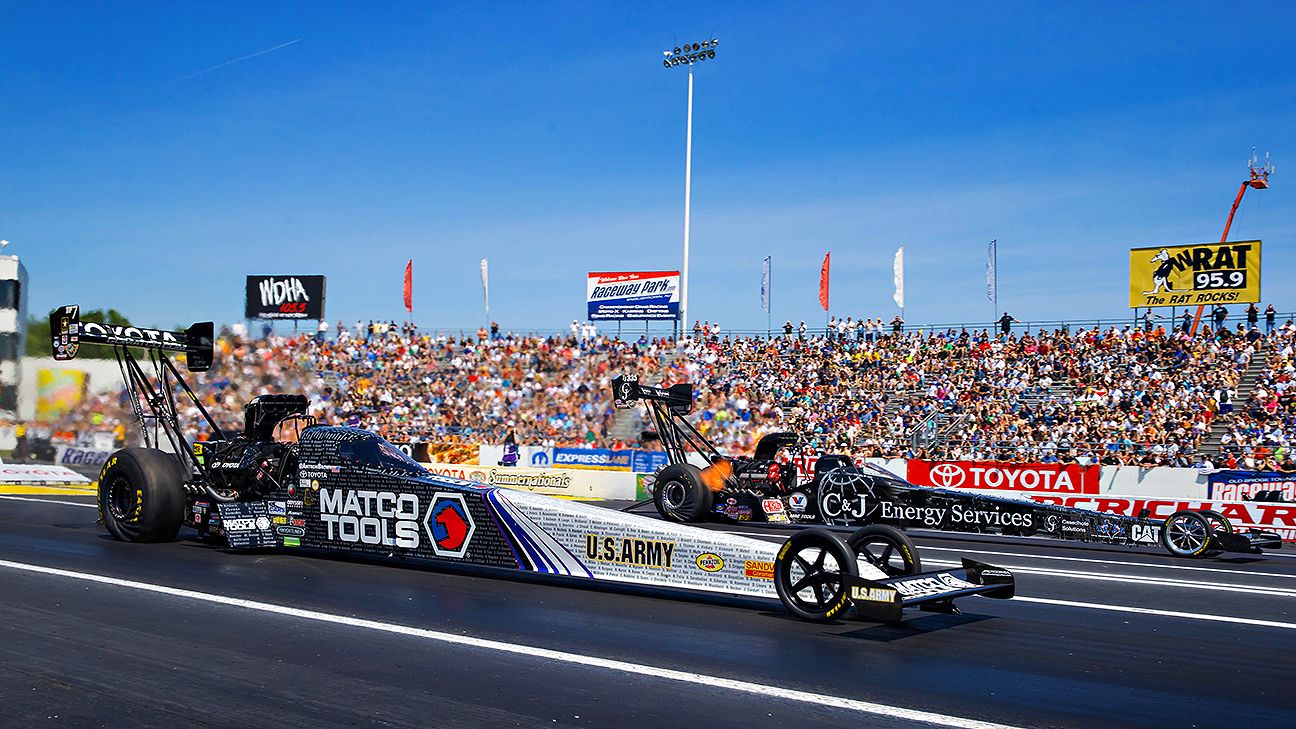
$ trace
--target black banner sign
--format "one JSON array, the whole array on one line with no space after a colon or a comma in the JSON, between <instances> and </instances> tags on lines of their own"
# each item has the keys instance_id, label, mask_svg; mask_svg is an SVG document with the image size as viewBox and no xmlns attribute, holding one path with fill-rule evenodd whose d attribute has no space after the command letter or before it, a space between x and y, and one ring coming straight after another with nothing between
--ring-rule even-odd
<instances>
[{"instance_id":1,"label":"black banner sign","mask_svg":"<svg viewBox=\"0 0 1296 729\"><path fill-rule=\"evenodd\" d=\"M246 281L245 304L245 319L300 319L319 320L324 318L325 277L320 275L288 276L248 275Z\"/></svg>"}]
</instances>

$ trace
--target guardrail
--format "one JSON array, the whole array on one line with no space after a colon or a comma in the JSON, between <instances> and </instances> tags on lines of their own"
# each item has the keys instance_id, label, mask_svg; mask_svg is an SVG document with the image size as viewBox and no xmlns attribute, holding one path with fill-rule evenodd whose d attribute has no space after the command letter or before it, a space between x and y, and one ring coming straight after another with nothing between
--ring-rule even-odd
<instances>
[{"instance_id":1,"label":"guardrail","mask_svg":"<svg viewBox=\"0 0 1296 729\"><path fill-rule=\"evenodd\" d=\"M1028 319L1015 321L1009 328L1014 333L1081 329L1136 328L1146 326L1141 317L1122 316L1087 319ZM674 339L677 328L653 322L650 326L627 322L620 326L604 322L596 324L598 336L613 336L624 341L632 341L641 337ZM905 323L899 330L903 333L930 333L954 330L1000 332L1000 325L997 321L969 321L942 323ZM536 328L532 329L501 330L499 337L582 337L579 333L575 334L568 328ZM722 328L718 337L785 337L783 327L779 325L768 329L740 329ZM459 327L430 326L419 328L418 333L474 339L478 337L479 329ZM840 336L838 330L828 328L825 324L807 327L804 337ZM1179 316L1158 315L1152 324L1170 329L1178 327L1181 321ZM1233 312L1224 323L1234 329L1238 323L1246 324L1245 313ZM1276 326L1291 321L1296 323L1296 311L1276 313ZM881 330L875 330L875 335L894 335L894 327L884 320ZM1203 314L1202 325L1214 327L1207 314ZM866 332L856 329L855 338L864 338ZM1265 321L1263 316L1256 325L1264 331ZM795 327L791 337L803 336Z\"/></svg>"}]
</instances>

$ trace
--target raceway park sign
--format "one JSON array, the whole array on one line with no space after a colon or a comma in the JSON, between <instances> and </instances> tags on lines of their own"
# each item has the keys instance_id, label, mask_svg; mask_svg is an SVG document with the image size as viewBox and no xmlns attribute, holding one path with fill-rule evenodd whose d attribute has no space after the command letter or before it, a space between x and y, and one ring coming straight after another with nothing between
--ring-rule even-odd
<instances>
[{"instance_id":1,"label":"raceway park sign","mask_svg":"<svg viewBox=\"0 0 1296 729\"><path fill-rule=\"evenodd\" d=\"M1027 464L987 461L930 461L911 459L907 463L907 480L916 485L955 489L983 489L987 490L1073 494L1099 494L1101 467L1097 465Z\"/></svg>"},{"instance_id":2,"label":"raceway park sign","mask_svg":"<svg viewBox=\"0 0 1296 729\"><path fill-rule=\"evenodd\" d=\"M638 320L677 320L679 316L680 292L680 276L678 271L658 271L654 272L589 272L587 278L587 319L592 320L615 321Z\"/></svg>"},{"instance_id":3,"label":"raceway park sign","mask_svg":"<svg viewBox=\"0 0 1296 729\"><path fill-rule=\"evenodd\" d=\"M1230 500L1242 500L1251 498L1259 491L1280 491L1284 500L1296 500L1296 474L1288 474L1277 472L1234 471L1219 471L1208 475L1208 496L1213 499Z\"/></svg>"},{"instance_id":4,"label":"raceway park sign","mask_svg":"<svg viewBox=\"0 0 1296 729\"><path fill-rule=\"evenodd\" d=\"M1296 504L1257 502L1233 502L1211 499L1198 500L1194 499L1152 498L1124 496L1070 496L1033 493L1029 497L1032 501L1136 517L1143 508L1149 509L1151 519L1163 519L1180 510L1215 510L1231 521L1235 527L1264 529L1278 533L1284 541L1296 541Z\"/></svg>"},{"instance_id":5,"label":"raceway park sign","mask_svg":"<svg viewBox=\"0 0 1296 729\"><path fill-rule=\"evenodd\" d=\"M324 319L325 276L319 275L291 276L248 275L246 279L245 304L245 319L297 319L320 320Z\"/></svg>"},{"instance_id":6,"label":"raceway park sign","mask_svg":"<svg viewBox=\"0 0 1296 729\"><path fill-rule=\"evenodd\" d=\"M1130 308L1247 303L1260 301L1261 265L1261 240L1197 245L1138 248L1130 250L1129 304Z\"/></svg>"}]
</instances>

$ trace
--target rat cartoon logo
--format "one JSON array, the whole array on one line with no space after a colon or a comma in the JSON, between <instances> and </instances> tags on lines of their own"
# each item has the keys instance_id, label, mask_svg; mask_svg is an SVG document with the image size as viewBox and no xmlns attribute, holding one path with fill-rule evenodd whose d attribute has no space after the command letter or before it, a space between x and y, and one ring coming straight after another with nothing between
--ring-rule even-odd
<instances>
[{"instance_id":1,"label":"rat cartoon logo","mask_svg":"<svg viewBox=\"0 0 1296 729\"><path fill-rule=\"evenodd\" d=\"M433 550L436 555L442 557L462 558L465 554L475 531L475 523L468 509L463 494L439 492L434 495L430 508L425 517L425 526L432 541Z\"/></svg>"}]
</instances>

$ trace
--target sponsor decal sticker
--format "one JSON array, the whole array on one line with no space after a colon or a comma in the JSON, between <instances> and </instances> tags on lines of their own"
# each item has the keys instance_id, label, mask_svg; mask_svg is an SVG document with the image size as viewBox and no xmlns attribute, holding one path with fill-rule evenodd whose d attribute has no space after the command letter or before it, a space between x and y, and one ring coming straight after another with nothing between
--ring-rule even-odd
<instances>
[{"instance_id":1,"label":"sponsor decal sticker","mask_svg":"<svg viewBox=\"0 0 1296 729\"><path fill-rule=\"evenodd\" d=\"M887 588L865 587L856 586L851 588L851 598L855 600L890 603L895 601L897 594L897 590Z\"/></svg>"},{"instance_id":2,"label":"sponsor decal sticker","mask_svg":"<svg viewBox=\"0 0 1296 729\"><path fill-rule=\"evenodd\" d=\"M780 499L774 498L769 499L764 499L762 502L762 509L767 514L780 514L784 512L784 504Z\"/></svg>"},{"instance_id":3,"label":"sponsor decal sticker","mask_svg":"<svg viewBox=\"0 0 1296 729\"><path fill-rule=\"evenodd\" d=\"M425 526L433 542L433 550L438 557L462 558L465 554L475 531L475 523L468 509L464 496L458 493L438 492L434 496L425 518Z\"/></svg>"},{"instance_id":4,"label":"sponsor decal sticker","mask_svg":"<svg viewBox=\"0 0 1296 729\"><path fill-rule=\"evenodd\" d=\"M420 536L418 527L419 499L415 494L380 491L324 488L320 492L320 518L327 526L327 539L331 541L391 546L412 549L420 546Z\"/></svg>"},{"instance_id":5,"label":"sponsor decal sticker","mask_svg":"<svg viewBox=\"0 0 1296 729\"><path fill-rule=\"evenodd\" d=\"M1141 544L1157 544L1160 539L1160 526L1149 524L1133 524L1130 528L1130 538L1134 543Z\"/></svg>"},{"instance_id":6,"label":"sponsor decal sticker","mask_svg":"<svg viewBox=\"0 0 1296 729\"><path fill-rule=\"evenodd\" d=\"M951 591L976 587L973 583L962 580L949 573L940 573L936 575L893 582L892 586L905 596L911 598L923 597Z\"/></svg>"},{"instance_id":7,"label":"sponsor decal sticker","mask_svg":"<svg viewBox=\"0 0 1296 729\"><path fill-rule=\"evenodd\" d=\"M250 518L234 518L225 520L224 525L224 529L228 532L237 532L252 531L257 529L257 519L248 517Z\"/></svg>"},{"instance_id":8,"label":"sponsor decal sticker","mask_svg":"<svg viewBox=\"0 0 1296 729\"><path fill-rule=\"evenodd\" d=\"M757 579L774 580L774 562L770 561L764 561L748 560L744 562L744 575L749 578Z\"/></svg>"},{"instance_id":9,"label":"sponsor decal sticker","mask_svg":"<svg viewBox=\"0 0 1296 729\"><path fill-rule=\"evenodd\" d=\"M808 500L805 494L800 492L794 492L789 495L788 502L789 507L792 511L800 513L805 511L808 503Z\"/></svg>"},{"instance_id":10,"label":"sponsor decal sticker","mask_svg":"<svg viewBox=\"0 0 1296 729\"><path fill-rule=\"evenodd\" d=\"M696 558L696 563L699 569L709 573L717 572L724 568L725 562L720 556L713 553L703 553Z\"/></svg>"},{"instance_id":11,"label":"sponsor decal sticker","mask_svg":"<svg viewBox=\"0 0 1296 729\"><path fill-rule=\"evenodd\" d=\"M668 570L673 569L673 556L676 542L632 537L618 537L595 534L586 534L585 545L585 556L591 560L609 563Z\"/></svg>"}]
</instances>

